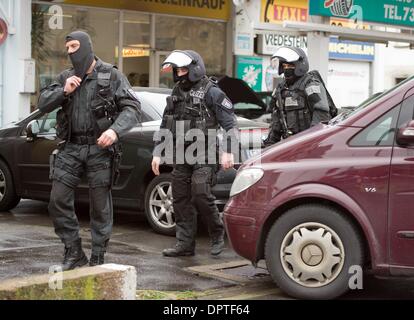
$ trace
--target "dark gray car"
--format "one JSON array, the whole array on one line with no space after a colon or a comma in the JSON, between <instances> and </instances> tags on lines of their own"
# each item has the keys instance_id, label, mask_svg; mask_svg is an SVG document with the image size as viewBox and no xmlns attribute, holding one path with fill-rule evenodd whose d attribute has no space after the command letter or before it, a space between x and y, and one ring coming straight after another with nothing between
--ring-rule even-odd
<instances>
[{"instance_id":1,"label":"dark gray car","mask_svg":"<svg viewBox=\"0 0 414 320\"><path fill-rule=\"evenodd\" d=\"M171 189L171 174L172 168L168 166L161 166L161 176L155 177L151 169L153 142L153 135L159 128L163 111L169 91L160 89L152 90L148 88L137 93L142 104L142 125L133 129L122 139L123 145L123 156L120 169L121 174L118 185L113 188L114 209L125 209L140 212L145 211L148 221L155 231L164 234L175 235L175 224L174 213L171 204L172 200ZM22 198L48 201L51 189L51 182L49 178L49 157L60 141L56 136L55 126L57 110L48 114L41 114L38 110L22 121L5 126L0 129L0 211L6 211L15 207ZM218 204L225 204L237 170L232 169L225 172L220 171L218 175L218 184L213 188ZM267 125L240 118L238 123L241 134L248 134L250 130L263 130L263 134L267 135ZM76 200L78 204L88 204L88 183L83 179L76 192ZM241 151L241 158L246 159L260 150L252 150L250 145L244 145Z\"/></svg>"}]
</instances>

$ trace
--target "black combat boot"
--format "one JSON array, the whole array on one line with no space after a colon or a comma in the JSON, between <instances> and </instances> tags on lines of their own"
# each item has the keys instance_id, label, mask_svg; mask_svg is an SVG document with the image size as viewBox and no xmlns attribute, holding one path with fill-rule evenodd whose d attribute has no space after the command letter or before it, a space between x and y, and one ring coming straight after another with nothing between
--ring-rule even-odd
<instances>
[{"instance_id":1,"label":"black combat boot","mask_svg":"<svg viewBox=\"0 0 414 320\"><path fill-rule=\"evenodd\" d=\"M216 237L212 239L211 244L211 252L210 250L211 255L216 256L220 254L224 249L225 245L224 240L224 235L221 236L217 237Z\"/></svg>"},{"instance_id":2,"label":"black combat boot","mask_svg":"<svg viewBox=\"0 0 414 320\"><path fill-rule=\"evenodd\" d=\"M89 263L90 267L91 266L103 265L104 263L104 252L100 252L98 253L92 252L91 257Z\"/></svg>"},{"instance_id":3,"label":"black combat boot","mask_svg":"<svg viewBox=\"0 0 414 320\"><path fill-rule=\"evenodd\" d=\"M187 248L179 244L175 244L177 245L173 248L166 249L162 251L163 256L169 257L188 256L193 256L195 255L194 248Z\"/></svg>"},{"instance_id":4,"label":"black combat boot","mask_svg":"<svg viewBox=\"0 0 414 320\"><path fill-rule=\"evenodd\" d=\"M88 263L88 260L83 250L82 251L81 239L78 239L69 245L65 246L64 261L63 259L62 268L63 271L72 270L78 267L82 267Z\"/></svg>"}]
</instances>

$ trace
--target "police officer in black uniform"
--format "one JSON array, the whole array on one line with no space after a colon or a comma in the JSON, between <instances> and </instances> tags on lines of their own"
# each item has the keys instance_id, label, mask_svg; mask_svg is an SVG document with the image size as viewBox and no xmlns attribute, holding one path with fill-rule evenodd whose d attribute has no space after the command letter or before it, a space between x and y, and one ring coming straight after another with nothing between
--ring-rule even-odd
<instances>
[{"instance_id":1,"label":"police officer in black uniform","mask_svg":"<svg viewBox=\"0 0 414 320\"><path fill-rule=\"evenodd\" d=\"M279 74L284 74L284 78L274 91L272 95L272 99L268 109L272 114L272 119L268 138L264 142L265 146L269 146L289 136L305 130L323 121L330 120L332 116L335 116L336 108L318 72L314 71L309 72L309 64L308 59L305 53L302 49L293 47L280 47L272 57L272 59L278 59L279 63Z\"/></svg>"},{"instance_id":2,"label":"police officer in black uniform","mask_svg":"<svg viewBox=\"0 0 414 320\"><path fill-rule=\"evenodd\" d=\"M140 103L134 94L126 78L113 66L102 61L94 55L91 40L88 34L78 30L66 36L66 48L74 68L63 71L57 78L56 82L42 90L39 100L39 108L43 113L48 113L60 107L57 117L57 136L63 140L57 153L52 154L51 175L53 182L48 209L54 224L55 231L65 245L65 251L62 266L63 270L68 270L88 264L88 260L82 248L78 222L74 209L74 191L85 172L89 185L91 229L92 239L92 254L89 262L91 266L103 264L105 255L113 224L113 210L111 188L116 179L120 156L119 138L132 128L138 124L140 116Z\"/></svg>"},{"instance_id":3,"label":"police officer in black uniform","mask_svg":"<svg viewBox=\"0 0 414 320\"><path fill-rule=\"evenodd\" d=\"M211 240L211 254L215 256L220 254L224 248L224 229L214 197L210 191L215 182L218 169L217 158L210 156L217 154L218 143L214 134L214 139L207 139L208 129L218 129L219 124L227 132L221 156L221 163L224 169L228 169L234 166L234 156L231 152L237 144L236 125L236 120L232 103L216 84L213 80L207 77L203 60L199 54L190 50L180 51L176 50L169 55L163 64L163 69L168 70L172 68L175 84L172 94L167 100L167 107L164 113L161 129L170 130L173 134L173 144L183 144L184 140L178 141L180 124L183 129L182 136L192 129L199 129L205 139L203 151L197 150L194 162L182 158L179 149L183 152L189 147L188 143L177 147L173 150L175 154L172 186L173 202L176 224L176 243L175 247L163 251L163 255L170 257L195 255L195 236L197 225L197 211L205 215ZM159 175L159 167L161 160L160 140L154 149L152 167L154 174ZM214 164L208 162L214 158ZM181 157L182 163L177 160Z\"/></svg>"}]
</instances>

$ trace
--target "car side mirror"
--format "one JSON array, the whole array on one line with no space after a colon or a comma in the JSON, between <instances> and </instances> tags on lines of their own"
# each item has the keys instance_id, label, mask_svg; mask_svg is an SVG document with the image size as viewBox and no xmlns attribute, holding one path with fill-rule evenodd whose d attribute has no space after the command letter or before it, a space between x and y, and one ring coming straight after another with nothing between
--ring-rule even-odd
<instances>
[{"instance_id":1,"label":"car side mirror","mask_svg":"<svg viewBox=\"0 0 414 320\"><path fill-rule=\"evenodd\" d=\"M39 122L36 120L31 120L33 121L29 122L26 128L27 138L26 138L28 142L33 142L36 138L40 131L40 129Z\"/></svg>"},{"instance_id":2,"label":"car side mirror","mask_svg":"<svg viewBox=\"0 0 414 320\"><path fill-rule=\"evenodd\" d=\"M406 146L414 146L414 120L409 122L407 126L399 129L397 135L397 142L399 145Z\"/></svg>"}]
</instances>

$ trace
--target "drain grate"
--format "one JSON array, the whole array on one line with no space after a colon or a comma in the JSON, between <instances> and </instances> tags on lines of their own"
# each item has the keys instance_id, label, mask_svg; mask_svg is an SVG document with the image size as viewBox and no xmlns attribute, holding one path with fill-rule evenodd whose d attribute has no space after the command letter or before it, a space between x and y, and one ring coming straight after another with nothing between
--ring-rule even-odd
<instances>
[{"instance_id":1,"label":"drain grate","mask_svg":"<svg viewBox=\"0 0 414 320\"><path fill-rule=\"evenodd\" d=\"M267 270L265 265L261 264L256 268L252 266L250 262L246 260L240 261L234 261L226 263L211 265L196 266L187 268L187 270L195 274L203 276L210 277L239 284L244 284L252 282L256 282L264 279L268 280L269 274Z\"/></svg>"}]
</instances>

